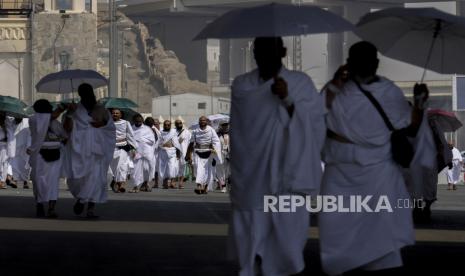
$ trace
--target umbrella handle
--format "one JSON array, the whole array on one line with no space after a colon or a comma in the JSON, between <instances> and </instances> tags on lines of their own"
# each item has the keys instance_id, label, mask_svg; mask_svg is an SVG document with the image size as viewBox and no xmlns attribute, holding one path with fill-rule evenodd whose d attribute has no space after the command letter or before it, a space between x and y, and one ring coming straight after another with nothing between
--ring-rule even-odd
<instances>
[{"instance_id":1,"label":"umbrella handle","mask_svg":"<svg viewBox=\"0 0 465 276\"><path fill-rule=\"evenodd\" d=\"M427 67L431 58L433 49L438 36L441 30L442 25L442 21L440 19L436 19L436 23L434 31L433 37L428 53L427 58L425 62L424 68L420 83L423 83L426 73Z\"/></svg>"}]
</instances>

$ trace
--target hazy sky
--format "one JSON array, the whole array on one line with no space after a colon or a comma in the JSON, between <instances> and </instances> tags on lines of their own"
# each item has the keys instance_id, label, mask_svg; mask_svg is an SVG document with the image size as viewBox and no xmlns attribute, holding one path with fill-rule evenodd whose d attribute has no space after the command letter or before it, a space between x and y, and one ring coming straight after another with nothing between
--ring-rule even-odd
<instances>
[{"instance_id":1,"label":"hazy sky","mask_svg":"<svg viewBox=\"0 0 465 276\"><path fill-rule=\"evenodd\" d=\"M303 70L310 68L307 72L314 79L315 83L320 84L325 83L328 78L326 70L327 61L326 57L327 51L326 47L327 39L327 35L311 35L303 38L302 51L303 49ZM396 81L416 81L421 78L422 70L421 68L409 65L405 63L394 60L388 58L382 57L380 63L379 74ZM442 2L418 3L405 5L408 7L434 7L447 12L455 14L456 10L456 4L454 0L449 2ZM427 80L449 80L451 75L441 75L428 71L426 77Z\"/></svg>"}]
</instances>

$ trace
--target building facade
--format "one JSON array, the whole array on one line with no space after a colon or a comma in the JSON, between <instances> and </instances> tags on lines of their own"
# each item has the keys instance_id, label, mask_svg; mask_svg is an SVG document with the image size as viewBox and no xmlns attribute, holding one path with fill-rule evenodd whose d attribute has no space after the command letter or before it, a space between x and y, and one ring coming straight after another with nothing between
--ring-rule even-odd
<instances>
[{"instance_id":1,"label":"building facade","mask_svg":"<svg viewBox=\"0 0 465 276\"><path fill-rule=\"evenodd\" d=\"M190 125L197 122L199 117L208 115L221 113L224 114L229 114L231 105L230 98L220 95L209 96L191 93L187 93L183 94L162 96L154 98L152 102L152 114L155 118L159 118L160 116L165 119L170 119L174 120L180 116L184 120L187 125Z\"/></svg>"},{"instance_id":2,"label":"building facade","mask_svg":"<svg viewBox=\"0 0 465 276\"><path fill-rule=\"evenodd\" d=\"M47 98L51 100L57 100L60 96L56 94L40 94L35 91L35 85L43 76L60 70L76 68L85 69L96 69L97 57L97 0L92 1L86 0L35 0L0 0L0 80L1 86L0 91L1 95L8 95L19 98L30 104L38 98Z\"/></svg>"}]
</instances>

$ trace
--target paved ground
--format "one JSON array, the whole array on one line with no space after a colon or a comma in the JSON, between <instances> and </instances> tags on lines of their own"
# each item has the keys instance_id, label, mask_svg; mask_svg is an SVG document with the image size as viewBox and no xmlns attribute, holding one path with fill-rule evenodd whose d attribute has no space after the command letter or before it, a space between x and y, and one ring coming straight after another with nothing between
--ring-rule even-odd
<instances>
[{"instance_id":1,"label":"paved ground","mask_svg":"<svg viewBox=\"0 0 465 276\"><path fill-rule=\"evenodd\" d=\"M63 186L57 208L60 216L60 220L35 219L34 214L34 204L31 190L14 189L0 190L0 275L146 275L236 275L235 266L227 257L227 229L230 207L227 195L219 193L211 193L205 197L193 194L191 185L185 190L156 190L151 193L125 194L114 194L110 192L110 199L108 203L98 207L98 213L102 216L99 220L91 221L76 217L72 212L73 200ZM445 185L439 185L439 202L434 205L433 224L418 226L416 232L417 244L404 250L405 266L403 270L385 271L386 276L403 272L419 274L438 272L442 275L454 275L451 270L463 271L463 264L465 260L465 186L461 185L457 191L447 191ZM318 251L318 228L313 226L309 232L310 236L305 252L307 268L301 275L321 275ZM317 225L317 220L314 216L313 224Z\"/></svg>"}]
</instances>

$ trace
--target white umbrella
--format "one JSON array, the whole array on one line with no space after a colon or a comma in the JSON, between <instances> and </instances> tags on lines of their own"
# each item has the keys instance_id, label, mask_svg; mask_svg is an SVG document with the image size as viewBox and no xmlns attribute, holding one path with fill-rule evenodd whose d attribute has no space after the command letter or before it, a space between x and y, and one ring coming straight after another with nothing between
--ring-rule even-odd
<instances>
[{"instance_id":1,"label":"white umbrella","mask_svg":"<svg viewBox=\"0 0 465 276\"><path fill-rule=\"evenodd\" d=\"M107 79L103 76L97 72L92 70L66 70L50 74L44 77L37 83L36 88L38 92L47 93L54 93L58 94L67 93L74 93L81 84L86 83L90 85L95 89L107 85L108 83Z\"/></svg>"},{"instance_id":2,"label":"white umbrella","mask_svg":"<svg viewBox=\"0 0 465 276\"><path fill-rule=\"evenodd\" d=\"M353 25L342 17L315 6L299 6L287 4L282 4L273 3L255 7L236 9L226 13L212 22L197 35L194 40L212 38L222 39L225 38L242 38L265 37L270 37L293 36L309 34L338 32L352 30Z\"/></svg>"},{"instance_id":3,"label":"white umbrella","mask_svg":"<svg viewBox=\"0 0 465 276\"><path fill-rule=\"evenodd\" d=\"M223 114L216 114L212 115L208 115L207 117L210 121L211 125L214 129L218 129L219 125L225 123L229 123L229 119L230 119L229 115ZM198 122L195 122L190 125L189 129L194 129L198 127L199 126Z\"/></svg>"},{"instance_id":4,"label":"white umbrella","mask_svg":"<svg viewBox=\"0 0 465 276\"><path fill-rule=\"evenodd\" d=\"M465 48L465 18L446 13L433 8L390 8L367 14L361 19L357 26L355 33L363 39L369 41L375 45L381 53L389 57L414 65L425 68L421 80L422 82L427 68L439 73L446 74L465 73L465 56L463 52Z\"/></svg>"},{"instance_id":5,"label":"white umbrella","mask_svg":"<svg viewBox=\"0 0 465 276\"><path fill-rule=\"evenodd\" d=\"M219 125L220 123L229 122L230 117L228 116L230 115L220 114L213 114L215 115L211 115L207 116L207 117L213 125Z\"/></svg>"}]
</instances>

